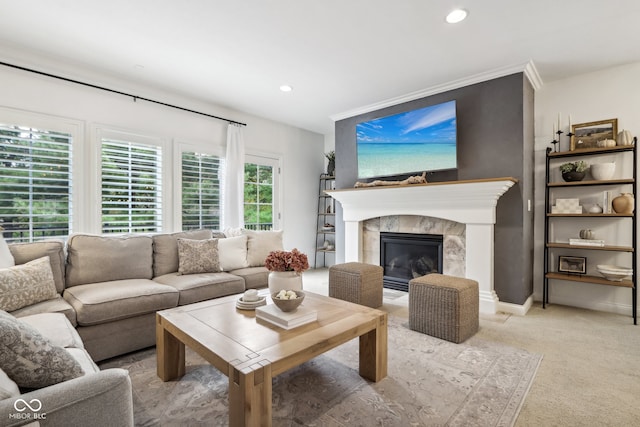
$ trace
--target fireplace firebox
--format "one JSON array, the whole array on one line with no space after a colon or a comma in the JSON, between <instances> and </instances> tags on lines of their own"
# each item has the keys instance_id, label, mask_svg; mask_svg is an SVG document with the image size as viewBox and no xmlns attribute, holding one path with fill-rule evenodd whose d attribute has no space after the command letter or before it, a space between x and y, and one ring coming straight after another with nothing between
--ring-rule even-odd
<instances>
[{"instance_id":1,"label":"fireplace firebox","mask_svg":"<svg viewBox=\"0 0 640 427\"><path fill-rule=\"evenodd\" d=\"M380 232L380 261L384 270L383 287L397 290L408 291L408 284L411 279L431 273L442 273L443 267L443 235L421 234Z\"/></svg>"}]
</instances>

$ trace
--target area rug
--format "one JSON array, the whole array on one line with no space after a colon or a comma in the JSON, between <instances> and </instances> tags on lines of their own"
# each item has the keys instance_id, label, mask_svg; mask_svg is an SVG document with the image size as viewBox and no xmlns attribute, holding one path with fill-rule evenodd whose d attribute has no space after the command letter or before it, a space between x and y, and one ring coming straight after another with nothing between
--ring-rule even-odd
<instances>
[{"instance_id":1,"label":"area rug","mask_svg":"<svg viewBox=\"0 0 640 427\"><path fill-rule=\"evenodd\" d=\"M388 334L388 377L377 383L365 380L358 375L358 340L353 340L273 379L273 426L513 426L543 356L473 337L462 344L455 344L409 330L406 319L390 316ZM212 367L195 353L187 348L187 374L179 380L163 383L156 375L155 349L148 349L113 359L101 364L101 368L121 367L129 370L133 386L135 421L137 426L224 426L228 424L228 378Z\"/></svg>"}]
</instances>

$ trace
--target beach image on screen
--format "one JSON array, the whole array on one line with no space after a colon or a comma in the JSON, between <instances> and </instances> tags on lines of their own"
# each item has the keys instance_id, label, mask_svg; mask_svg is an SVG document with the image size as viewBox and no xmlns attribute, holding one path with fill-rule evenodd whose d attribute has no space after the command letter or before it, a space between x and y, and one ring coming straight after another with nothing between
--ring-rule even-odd
<instances>
[{"instance_id":1,"label":"beach image on screen","mask_svg":"<svg viewBox=\"0 0 640 427\"><path fill-rule=\"evenodd\" d=\"M398 175L414 172L452 169L457 167L456 144L456 109L455 100L445 103L356 124L358 178L365 178Z\"/></svg>"}]
</instances>

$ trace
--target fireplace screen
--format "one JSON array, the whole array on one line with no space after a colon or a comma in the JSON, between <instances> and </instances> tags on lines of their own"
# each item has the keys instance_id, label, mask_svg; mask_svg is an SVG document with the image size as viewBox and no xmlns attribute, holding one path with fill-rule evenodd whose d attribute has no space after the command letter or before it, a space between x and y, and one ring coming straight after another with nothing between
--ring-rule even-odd
<instances>
[{"instance_id":1,"label":"fireplace screen","mask_svg":"<svg viewBox=\"0 0 640 427\"><path fill-rule=\"evenodd\" d=\"M380 233L381 245L380 261L384 269L384 286L388 288L408 291L408 283L411 279L431 273L442 273L443 235L400 233Z\"/></svg>"}]
</instances>

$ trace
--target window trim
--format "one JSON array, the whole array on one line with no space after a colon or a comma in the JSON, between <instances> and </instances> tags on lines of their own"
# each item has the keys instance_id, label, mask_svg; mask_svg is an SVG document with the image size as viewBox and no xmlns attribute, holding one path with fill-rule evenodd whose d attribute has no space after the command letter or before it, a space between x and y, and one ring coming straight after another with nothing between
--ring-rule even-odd
<instances>
[{"instance_id":1,"label":"window trim","mask_svg":"<svg viewBox=\"0 0 640 427\"><path fill-rule=\"evenodd\" d=\"M245 153L244 163L251 163L267 165L274 167L274 179L272 195L275 200L273 200L273 229L277 230L281 229L281 224L283 224L282 197L282 156L272 153L252 151L247 150Z\"/></svg>"},{"instance_id":2,"label":"window trim","mask_svg":"<svg viewBox=\"0 0 640 427\"><path fill-rule=\"evenodd\" d=\"M159 146L162 151L162 173L160 177L162 185L161 226L159 232L168 232L172 223L173 210L165 207L173 205L172 192L173 182L170 151L166 140L160 137L106 125L92 125L92 159L91 163L93 172L89 176L91 181L90 186L93 190L90 196L92 209L88 209L90 217L88 232L102 235L102 225L101 180L102 142L103 138L119 139L135 143Z\"/></svg>"},{"instance_id":3,"label":"window trim","mask_svg":"<svg viewBox=\"0 0 640 427\"><path fill-rule=\"evenodd\" d=\"M72 180L71 185L73 189L70 200L72 209L71 215L70 232L82 230L86 223L84 214L87 210L88 205L83 197L87 189L85 180L79 179L73 180L73 177L81 177L88 172L84 161L86 153L84 149L85 125L84 121L74 119L62 116L58 116L0 106L0 115L3 121L13 125L30 127L70 134L72 139L71 150L72 154L71 165L71 174Z\"/></svg>"},{"instance_id":4,"label":"window trim","mask_svg":"<svg viewBox=\"0 0 640 427\"><path fill-rule=\"evenodd\" d=\"M182 153L192 151L220 157L225 161L226 151L224 147L203 143L198 143L180 140L174 140L173 160L174 170L175 171L173 179L175 184L173 188L173 195L175 202L173 205L173 230L182 230ZM224 189L220 190L223 194ZM224 176L224 168L222 172ZM222 223L221 227L225 227Z\"/></svg>"}]
</instances>

